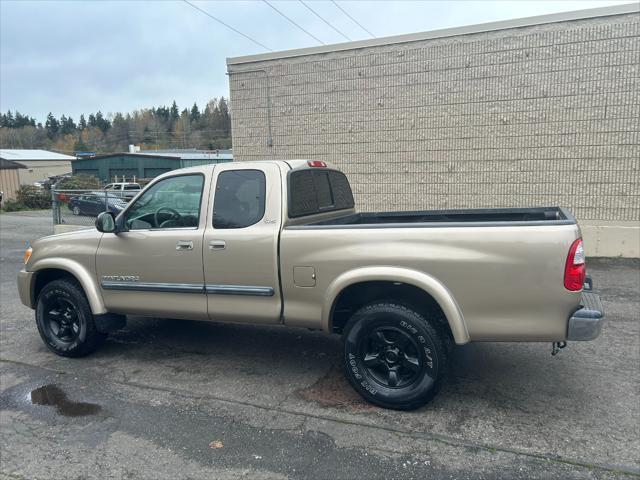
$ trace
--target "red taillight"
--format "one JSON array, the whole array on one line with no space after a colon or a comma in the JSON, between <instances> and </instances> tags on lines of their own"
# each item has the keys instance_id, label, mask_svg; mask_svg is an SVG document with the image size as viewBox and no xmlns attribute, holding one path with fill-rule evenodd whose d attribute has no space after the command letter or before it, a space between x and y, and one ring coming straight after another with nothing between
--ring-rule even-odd
<instances>
[{"instance_id":1,"label":"red taillight","mask_svg":"<svg viewBox=\"0 0 640 480\"><path fill-rule=\"evenodd\" d=\"M565 288L571 291L579 291L583 289L586 273L585 257L584 252L582 239L577 239L572 244L567 257L564 276L564 284Z\"/></svg>"},{"instance_id":2,"label":"red taillight","mask_svg":"<svg viewBox=\"0 0 640 480\"><path fill-rule=\"evenodd\" d=\"M321 161L308 161L307 163L309 167L317 167L326 168L327 166L327 164L325 162Z\"/></svg>"}]
</instances>

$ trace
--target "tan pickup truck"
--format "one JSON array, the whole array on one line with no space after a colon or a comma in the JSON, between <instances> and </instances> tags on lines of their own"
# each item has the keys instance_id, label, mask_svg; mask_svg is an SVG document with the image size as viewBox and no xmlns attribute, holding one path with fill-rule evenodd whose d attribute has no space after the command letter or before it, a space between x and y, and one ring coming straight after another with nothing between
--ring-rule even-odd
<instances>
[{"instance_id":1,"label":"tan pickup truck","mask_svg":"<svg viewBox=\"0 0 640 480\"><path fill-rule=\"evenodd\" d=\"M553 342L554 349L570 340L592 340L599 335L604 315L599 298L585 281L585 261L579 227L570 213L561 208L532 208L365 213L356 212L351 188L344 174L322 161L291 160L232 163L177 170L155 178L117 217L105 212L96 219L96 229L56 235L35 240L25 255L25 269L19 273L18 284L22 303L34 309L39 332L50 350L64 356L81 356L94 350L111 330L124 326L126 315L295 326L343 334L345 374L355 389L370 402L387 408L414 409L431 399L443 381L452 345L474 341Z\"/></svg>"}]
</instances>

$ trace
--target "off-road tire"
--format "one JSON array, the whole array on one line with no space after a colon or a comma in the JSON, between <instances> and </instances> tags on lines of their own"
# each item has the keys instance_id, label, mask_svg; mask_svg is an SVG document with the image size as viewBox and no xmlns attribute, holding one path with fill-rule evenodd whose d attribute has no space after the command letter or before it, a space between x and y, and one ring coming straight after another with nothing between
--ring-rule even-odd
<instances>
[{"instance_id":1,"label":"off-road tire","mask_svg":"<svg viewBox=\"0 0 640 480\"><path fill-rule=\"evenodd\" d=\"M39 333L46 346L53 352L61 356L70 357L78 357L86 355L92 352L102 344L107 335L97 331L93 316L86 297L81 287L76 281L67 279L59 279L51 282L44 286L38 296L36 308L36 322ZM73 320L67 320L67 325L71 324L71 328L66 326L64 331L56 327L62 323L51 318L57 318L61 315L59 311L65 309L72 312L66 315ZM61 332L68 332L68 335L62 335Z\"/></svg>"},{"instance_id":2,"label":"off-road tire","mask_svg":"<svg viewBox=\"0 0 640 480\"><path fill-rule=\"evenodd\" d=\"M354 389L370 403L389 409L408 410L419 408L431 400L439 390L446 375L448 365L449 339L435 319L429 320L415 310L392 302L379 302L362 307L352 316L345 327L343 335L344 346L345 374Z\"/></svg>"}]
</instances>

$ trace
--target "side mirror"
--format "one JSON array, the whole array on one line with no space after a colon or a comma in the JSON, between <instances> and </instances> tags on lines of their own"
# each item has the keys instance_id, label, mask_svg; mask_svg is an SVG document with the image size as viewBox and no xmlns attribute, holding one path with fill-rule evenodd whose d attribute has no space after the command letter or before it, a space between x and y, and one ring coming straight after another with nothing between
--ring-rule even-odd
<instances>
[{"instance_id":1,"label":"side mirror","mask_svg":"<svg viewBox=\"0 0 640 480\"><path fill-rule=\"evenodd\" d=\"M110 212L101 212L96 219L95 224L96 229L100 232L107 233L116 233L116 224L114 215Z\"/></svg>"}]
</instances>

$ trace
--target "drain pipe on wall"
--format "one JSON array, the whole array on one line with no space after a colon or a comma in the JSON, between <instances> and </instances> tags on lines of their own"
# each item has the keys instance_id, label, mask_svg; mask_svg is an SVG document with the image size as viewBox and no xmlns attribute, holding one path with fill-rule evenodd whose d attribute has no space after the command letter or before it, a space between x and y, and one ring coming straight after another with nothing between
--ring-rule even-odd
<instances>
[{"instance_id":1,"label":"drain pipe on wall","mask_svg":"<svg viewBox=\"0 0 640 480\"><path fill-rule=\"evenodd\" d=\"M269 72L265 69L252 69L250 70L244 70L233 72L229 71L228 70L226 74L230 77L233 75L248 73L255 73L260 72L264 73L266 81L267 101L267 112L268 134L266 145L271 148L273 146L272 123L272 115L271 111L272 107L271 102L270 85L270 81Z\"/></svg>"}]
</instances>

